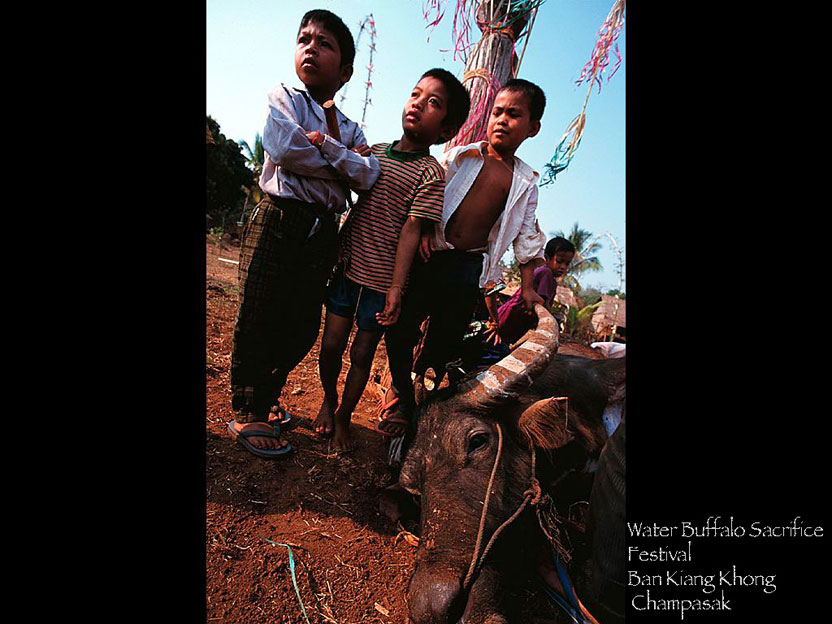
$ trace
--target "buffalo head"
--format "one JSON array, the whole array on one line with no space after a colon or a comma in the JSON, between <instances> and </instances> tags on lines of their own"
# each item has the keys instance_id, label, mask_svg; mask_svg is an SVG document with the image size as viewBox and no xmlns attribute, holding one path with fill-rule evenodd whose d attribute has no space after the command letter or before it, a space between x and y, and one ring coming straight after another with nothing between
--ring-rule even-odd
<instances>
[{"instance_id":1,"label":"buffalo head","mask_svg":"<svg viewBox=\"0 0 832 624\"><path fill-rule=\"evenodd\" d=\"M421 535L415 570L407 592L411 619L415 624L449 622L502 622L497 589L512 566L528 560L522 550L536 546L532 538L540 534L534 514L525 511L505 527L484 560L478 562L474 551L482 552L497 529L527 502L534 478L545 484L572 468L580 467L599 452L607 436L600 417L610 397L621 399L624 360L584 360L555 356L558 344L558 326L547 310L537 305L538 325L508 357L452 388L441 390L418 407L418 430L401 468L400 485L421 497ZM536 449L537 469L532 468L532 449Z\"/></svg>"}]
</instances>

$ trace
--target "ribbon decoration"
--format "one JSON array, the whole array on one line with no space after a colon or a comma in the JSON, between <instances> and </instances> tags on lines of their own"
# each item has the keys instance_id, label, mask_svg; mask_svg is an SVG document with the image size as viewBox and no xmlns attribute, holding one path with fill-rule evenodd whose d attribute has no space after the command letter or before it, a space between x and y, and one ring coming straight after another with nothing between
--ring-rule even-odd
<instances>
[{"instance_id":1,"label":"ribbon decoration","mask_svg":"<svg viewBox=\"0 0 832 624\"><path fill-rule=\"evenodd\" d=\"M456 0L453 28L454 60L459 54L465 59L465 71L461 81L469 93L471 105L468 117L454 138L446 144L445 149L482 140L486 137L488 119L497 91L510 79L517 76L520 61L515 52L517 42L525 36L524 51L538 8L545 0L482 0L476 3L472 0ZM428 23L428 28L435 28L445 14L446 0L423 0L423 14ZM474 46L470 41L471 20L483 34L481 40Z\"/></svg>"},{"instance_id":2,"label":"ribbon decoration","mask_svg":"<svg viewBox=\"0 0 832 624\"><path fill-rule=\"evenodd\" d=\"M488 114L497 92L501 86L498 80L487 70L482 68L466 72L461 81L464 86L469 80L479 79L485 82L485 94L474 102L468 117L454 138L448 142L447 149L456 145L479 141L485 138L487 124L481 122ZM469 93L473 93L474 89L469 86Z\"/></svg>"},{"instance_id":3,"label":"ribbon decoration","mask_svg":"<svg viewBox=\"0 0 832 624\"><path fill-rule=\"evenodd\" d=\"M493 2L477 2L473 0L456 0L452 29L453 55L455 61L459 55L466 63L468 51L475 45L470 40L472 19L483 33L484 37L489 34L503 35L512 38L515 42L528 33L525 29L525 22L532 11L536 11L545 0L497 0ZM444 17L446 0L423 0L422 12L428 27L432 32ZM525 21L518 30L515 26L518 21ZM488 4L488 16L482 6ZM495 4L500 5L495 12ZM446 53L451 50L441 50ZM503 4L507 5L503 11Z\"/></svg>"},{"instance_id":4,"label":"ribbon decoration","mask_svg":"<svg viewBox=\"0 0 832 624\"><path fill-rule=\"evenodd\" d=\"M602 84L601 78L603 73L608 70L610 49L613 45L617 61L606 78L608 82L616 72L621 64L621 58L616 41L623 27L626 0L616 0L599 31L599 36L590 59L584 66L576 84L580 85L585 81L589 81L589 88L580 113L570 124L561 139L550 162L545 165L546 170L539 185L544 186L555 181L557 175L567 168L580 144L586 120L586 109L593 84L597 84L599 92Z\"/></svg>"}]
</instances>

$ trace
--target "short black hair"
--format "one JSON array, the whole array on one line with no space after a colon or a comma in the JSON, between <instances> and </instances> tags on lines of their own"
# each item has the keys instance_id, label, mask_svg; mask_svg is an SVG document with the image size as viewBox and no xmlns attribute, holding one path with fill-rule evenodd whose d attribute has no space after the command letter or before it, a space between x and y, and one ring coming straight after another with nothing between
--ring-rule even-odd
<instances>
[{"instance_id":1,"label":"short black hair","mask_svg":"<svg viewBox=\"0 0 832 624\"><path fill-rule=\"evenodd\" d=\"M539 121L542 117L545 108L546 98L542 89L538 85L523 79L515 78L508 81L498 92L507 91L519 92L524 94L529 104L530 114L532 121Z\"/></svg>"},{"instance_id":2,"label":"short black hair","mask_svg":"<svg viewBox=\"0 0 832 624\"><path fill-rule=\"evenodd\" d=\"M420 77L420 81L429 76L442 82L447 92L448 99L446 116L443 125L457 128L453 135L441 139L434 144L440 144L452 139L468 118L470 107L470 97L467 91L460 81L450 72L441 68L434 68L427 71Z\"/></svg>"},{"instance_id":3,"label":"short black hair","mask_svg":"<svg viewBox=\"0 0 832 624\"><path fill-rule=\"evenodd\" d=\"M323 9L311 10L304 14L298 29L298 33L311 22L318 23L331 32L338 44L341 54L341 67L348 65L352 65L355 57L355 45L353 37L350 31L341 18L330 11Z\"/></svg>"},{"instance_id":4,"label":"short black hair","mask_svg":"<svg viewBox=\"0 0 832 624\"><path fill-rule=\"evenodd\" d=\"M562 237L555 237L548 241L544 249L544 254L547 259L551 259L557 252L565 251L575 253L575 247L573 243L567 239Z\"/></svg>"}]
</instances>

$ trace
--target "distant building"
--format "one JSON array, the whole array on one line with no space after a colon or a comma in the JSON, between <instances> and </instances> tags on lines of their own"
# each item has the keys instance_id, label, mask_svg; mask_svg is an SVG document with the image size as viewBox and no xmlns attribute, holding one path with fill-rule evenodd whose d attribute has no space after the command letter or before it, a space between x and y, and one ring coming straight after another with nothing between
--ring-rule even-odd
<instances>
[{"instance_id":1,"label":"distant building","mask_svg":"<svg viewBox=\"0 0 832 624\"><path fill-rule=\"evenodd\" d=\"M593 329L599 337L608 339L611 332L615 329L616 337L623 339L626 335L626 300L616 297L608 295L601 295L601 304L592 316L591 323Z\"/></svg>"}]
</instances>

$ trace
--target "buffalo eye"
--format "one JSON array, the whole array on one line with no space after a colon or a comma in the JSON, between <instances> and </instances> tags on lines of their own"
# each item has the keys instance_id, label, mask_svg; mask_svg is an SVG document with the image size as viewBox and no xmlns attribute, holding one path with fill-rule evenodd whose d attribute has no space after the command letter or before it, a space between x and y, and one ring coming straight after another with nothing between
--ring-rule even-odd
<instances>
[{"instance_id":1,"label":"buffalo eye","mask_svg":"<svg viewBox=\"0 0 832 624\"><path fill-rule=\"evenodd\" d=\"M468 442L468 447L467 451L469 454L476 451L481 448L485 447L489 440L488 434L484 433L475 433L469 437Z\"/></svg>"}]
</instances>

